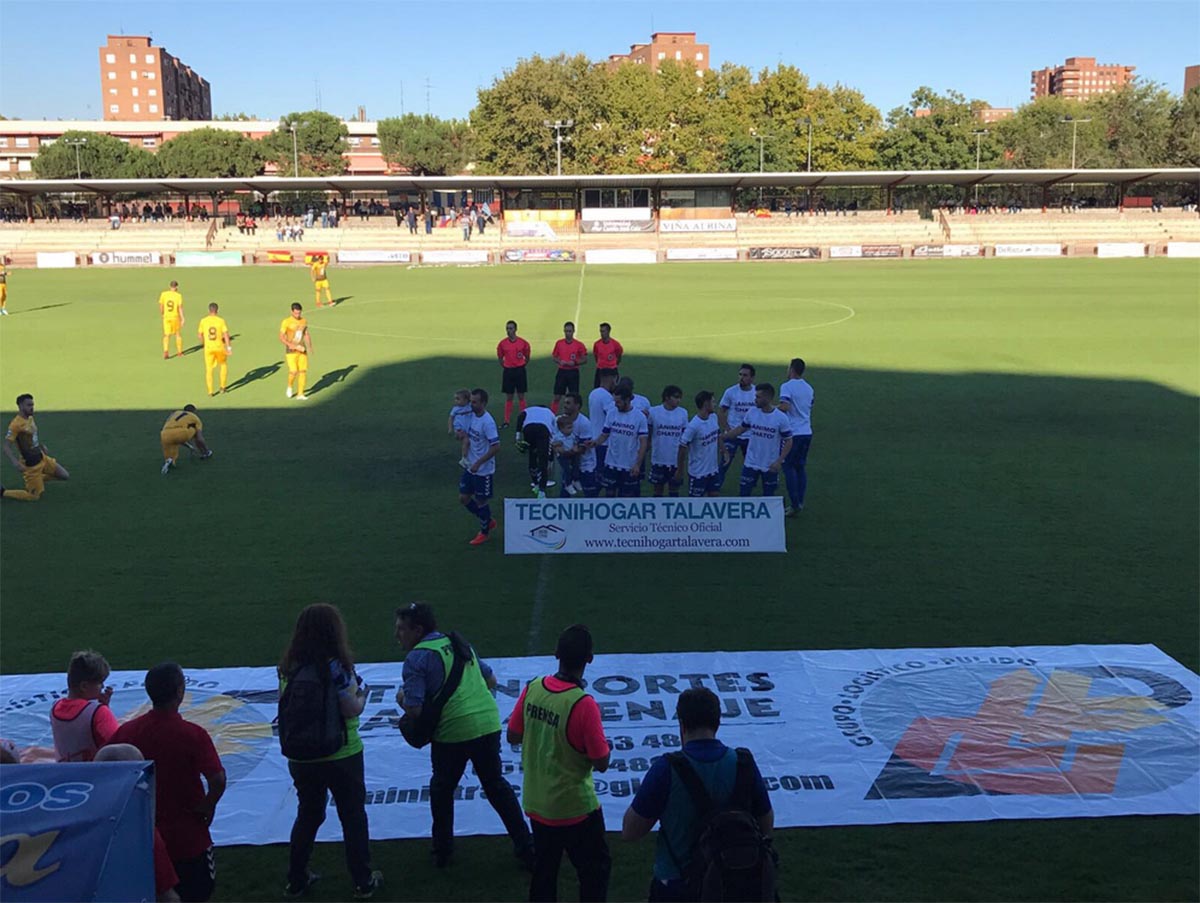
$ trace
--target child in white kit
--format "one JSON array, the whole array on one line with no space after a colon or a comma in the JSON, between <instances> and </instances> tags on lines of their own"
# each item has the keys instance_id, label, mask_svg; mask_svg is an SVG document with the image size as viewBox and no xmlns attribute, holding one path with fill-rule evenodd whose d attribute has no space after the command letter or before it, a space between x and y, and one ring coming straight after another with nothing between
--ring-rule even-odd
<instances>
[{"instance_id":1,"label":"child in white kit","mask_svg":"<svg viewBox=\"0 0 1200 903\"><path fill-rule=\"evenodd\" d=\"M551 446L559 461L564 492L572 497L583 490L579 479L579 455L576 451L579 445L573 434L573 420L565 415L560 415L556 421L556 427L551 436Z\"/></svg>"},{"instance_id":2,"label":"child in white kit","mask_svg":"<svg viewBox=\"0 0 1200 903\"><path fill-rule=\"evenodd\" d=\"M456 391L454 395L454 404L450 410L448 421L448 433L460 440L460 451L461 455L459 463L463 468L469 467L466 456L469 442L467 432L473 412L470 403L470 391L464 388Z\"/></svg>"}]
</instances>

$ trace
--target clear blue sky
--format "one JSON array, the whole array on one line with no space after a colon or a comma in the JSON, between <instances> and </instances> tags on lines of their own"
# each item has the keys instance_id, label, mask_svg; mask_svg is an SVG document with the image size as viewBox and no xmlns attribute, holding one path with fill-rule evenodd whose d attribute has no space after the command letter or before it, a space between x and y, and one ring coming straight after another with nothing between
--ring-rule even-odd
<instances>
[{"instance_id":1,"label":"clear blue sky","mask_svg":"<svg viewBox=\"0 0 1200 903\"><path fill-rule=\"evenodd\" d=\"M211 81L214 114L243 111L267 118L314 107L319 89L321 109L347 117L363 104L370 119L425 110L427 81L430 112L443 117L464 117L476 103L476 93L523 56L581 52L596 60L648 39L651 31L697 31L699 41L710 43L713 66L727 60L757 69L783 62L797 66L815 82L840 82L857 88L884 113L905 102L915 87L952 88L997 106L1016 106L1028 101L1030 71L1076 55L1136 66L1138 75L1181 92L1184 66L1200 63L1200 4L1193 0L1136 0L1026 3L983 0L948 2L754 2L750 0L671 2L584 2L580 0L471 3L387 0L332 2L201 2L165 0L120 3L101 0L0 0L0 113L11 118L101 118L98 51L107 33L146 34Z\"/></svg>"}]
</instances>

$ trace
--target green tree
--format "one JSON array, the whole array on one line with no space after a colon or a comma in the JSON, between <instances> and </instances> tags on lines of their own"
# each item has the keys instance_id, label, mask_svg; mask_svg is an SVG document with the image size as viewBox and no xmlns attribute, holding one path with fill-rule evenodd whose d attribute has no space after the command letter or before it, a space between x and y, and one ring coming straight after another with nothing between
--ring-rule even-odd
<instances>
[{"instance_id":1,"label":"green tree","mask_svg":"<svg viewBox=\"0 0 1200 903\"><path fill-rule=\"evenodd\" d=\"M1167 165L1170 159L1170 141L1173 114L1176 104L1174 97L1159 84L1138 79L1114 91L1098 96L1087 106L1105 122L1104 145L1109 165L1125 168Z\"/></svg>"},{"instance_id":2,"label":"green tree","mask_svg":"<svg viewBox=\"0 0 1200 903\"><path fill-rule=\"evenodd\" d=\"M1176 165L1194 167L1200 166L1200 86L1186 93L1176 106L1172 116L1171 133L1169 146L1171 162Z\"/></svg>"},{"instance_id":3,"label":"green tree","mask_svg":"<svg viewBox=\"0 0 1200 903\"><path fill-rule=\"evenodd\" d=\"M241 111L236 113L226 113L214 117L214 121L256 121L260 118L255 114L248 114Z\"/></svg>"},{"instance_id":4,"label":"green tree","mask_svg":"<svg viewBox=\"0 0 1200 903\"><path fill-rule=\"evenodd\" d=\"M976 136L975 131L982 130L978 113L985 105L980 101L969 101L955 90L940 94L927 87L920 87L914 92L908 105L894 109L887 115L888 127L878 140L878 157L881 168L897 170L940 170L973 169L976 164L976 142L979 141L979 160L982 167L994 165L999 158L998 143L991 134Z\"/></svg>"},{"instance_id":5,"label":"green tree","mask_svg":"<svg viewBox=\"0 0 1200 903\"><path fill-rule=\"evenodd\" d=\"M469 125L461 120L445 120L429 115L408 114L402 117L379 120L378 133L382 155L388 162L399 166L415 175L442 175L459 173L470 160L472 152L472 137Z\"/></svg>"},{"instance_id":6,"label":"green tree","mask_svg":"<svg viewBox=\"0 0 1200 903\"><path fill-rule=\"evenodd\" d=\"M1018 109L1014 115L991 125L991 134L1001 150L1000 166L1004 168L1067 168L1071 167L1072 145L1074 141L1076 168L1094 168L1108 165L1108 157L1104 144L1106 125L1103 117L1092 102L1083 102L1058 96L1048 96L1036 100Z\"/></svg>"},{"instance_id":7,"label":"green tree","mask_svg":"<svg viewBox=\"0 0 1200 903\"><path fill-rule=\"evenodd\" d=\"M156 179L162 176L161 162L156 155L142 148L133 146L127 146L127 153L119 168L120 178L139 179Z\"/></svg>"},{"instance_id":8,"label":"green tree","mask_svg":"<svg viewBox=\"0 0 1200 903\"><path fill-rule=\"evenodd\" d=\"M181 133L163 144L159 150L158 155L163 174L170 177L207 178L248 177L259 174L262 167L262 149L259 143L236 131L212 128L203 128Z\"/></svg>"},{"instance_id":9,"label":"green tree","mask_svg":"<svg viewBox=\"0 0 1200 903\"><path fill-rule=\"evenodd\" d=\"M298 159L300 176L336 175L346 172L347 165L343 155L347 148L348 129L344 122L331 114L316 110L290 113L280 119L277 129L262 139L261 144L265 158L275 163L281 176L295 175L294 156ZM293 143L293 125L295 129Z\"/></svg>"},{"instance_id":10,"label":"green tree","mask_svg":"<svg viewBox=\"0 0 1200 903\"><path fill-rule=\"evenodd\" d=\"M91 179L140 177L133 173L140 171L150 171L152 164L146 164L144 159L136 156L134 151L150 156L139 148L134 149L119 139L102 133L68 130L51 146L42 148L33 161L33 170L38 177L49 179L74 179L78 175ZM85 143L74 145L78 140Z\"/></svg>"}]
</instances>

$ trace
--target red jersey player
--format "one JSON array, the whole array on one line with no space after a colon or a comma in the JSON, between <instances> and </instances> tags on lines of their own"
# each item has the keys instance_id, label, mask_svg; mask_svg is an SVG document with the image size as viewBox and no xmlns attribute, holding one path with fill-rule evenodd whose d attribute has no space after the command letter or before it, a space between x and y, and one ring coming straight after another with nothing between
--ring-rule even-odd
<instances>
[{"instance_id":1,"label":"red jersey player","mask_svg":"<svg viewBox=\"0 0 1200 903\"><path fill-rule=\"evenodd\" d=\"M553 349L552 358L558 367L554 385L554 394L551 410L556 413L562 396L571 393L578 394L580 382L579 369L586 363L588 355L586 345L574 338L575 324L567 321L563 328L564 338L557 341Z\"/></svg>"},{"instance_id":2,"label":"red jersey player","mask_svg":"<svg viewBox=\"0 0 1200 903\"><path fill-rule=\"evenodd\" d=\"M527 391L527 376L526 365L531 356L531 346L527 341L517 335L517 323L510 319L506 324L506 337L500 341L497 347L497 355L503 369L502 392L506 395L503 428L509 427L513 408L513 394L517 395L521 412L526 409L525 395Z\"/></svg>"},{"instance_id":3,"label":"red jersey player","mask_svg":"<svg viewBox=\"0 0 1200 903\"><path fill-rule=\"evenodd\" d=\"M600 339L593 343L592 353L596 366L593 388L599 388L602 375L611 374L616 380L619 376L618 368L624 352L621 344L616 340L611 338L611 324L604 322L599 325Z\"/></svg>"}]
</instances>

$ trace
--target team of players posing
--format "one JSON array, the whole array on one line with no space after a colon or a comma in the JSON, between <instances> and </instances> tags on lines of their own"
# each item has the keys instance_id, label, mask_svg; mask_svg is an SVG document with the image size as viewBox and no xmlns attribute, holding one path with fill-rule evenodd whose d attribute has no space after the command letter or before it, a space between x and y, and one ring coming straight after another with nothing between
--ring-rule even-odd
<instances>
[{"instance_id":1,"label":"team of players posing","mask_svg":"<svg viewBox=\"0 0 1200 903\"><path fill-rule=\"evenodd\" d=\"M641 482L649 452L649 480L656 496L679 496L686 471L689 497L718 496L738 450L743 456L739 495L750 496L759 484L765 497L777 492L780 472L785 475L790 505L784 511L790 517L803 509L807 481L806 462L812 438L811 413L815 393L803 376L806 362L793 358L777 399L774 385L754 382L757 370L749 363L739 366L738 382L724 392L718 404L711 390L695 395L696 413L689 421L678 385L664 387L661 404L653 407L645 396L635 394L633 381L616 373L622 352L601 360L614 366L598 368L585 417L578 388L579 364L586 359L586 348L573 338L574 324L568 322L552 356L560 366L551 407L525 406L525 365L509 366L529 359L529 344L516 335L516 322L509 321L497 352L504 369L503 390L507 396L504 426L510 425L513 392L519 395L522 409L517 420L519 447L528 447L534 494L544 498L552 452L562 468L560 495L635 497L641 495ZM499 429L487 409L488 392L477 389L458 391L448 426L462 444L460 502L479 520L480 530L469 544L482 545L497 525L490 508L499 442ZM610 326L602 323L600 341L611 347Z\"/></svg>"}]
</instances>

